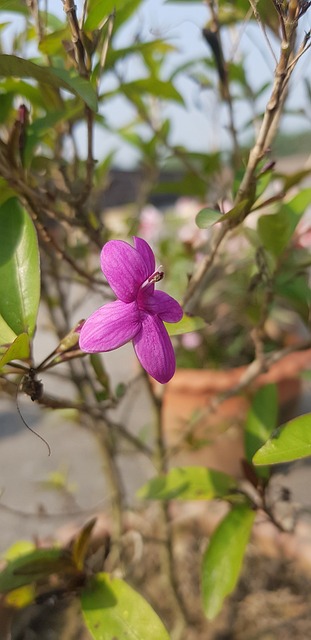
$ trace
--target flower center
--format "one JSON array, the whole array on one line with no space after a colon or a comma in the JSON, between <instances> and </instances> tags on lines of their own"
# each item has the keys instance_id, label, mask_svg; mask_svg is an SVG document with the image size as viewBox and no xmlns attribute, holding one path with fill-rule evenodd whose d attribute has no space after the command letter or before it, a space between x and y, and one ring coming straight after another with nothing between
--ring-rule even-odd
<instances>
[{"instance_id":1,"label":"flower center","mask_svg":"<svg viewBox=\"0 0 311 640\"><path fill-rule=\"evenodd\" d=\"M143 289L151 284L153 284L163 279L164 275L164 271L161 270L162 266L161 264L142 284L140 288L141 289Z\"/></svg>"}]
</instances>

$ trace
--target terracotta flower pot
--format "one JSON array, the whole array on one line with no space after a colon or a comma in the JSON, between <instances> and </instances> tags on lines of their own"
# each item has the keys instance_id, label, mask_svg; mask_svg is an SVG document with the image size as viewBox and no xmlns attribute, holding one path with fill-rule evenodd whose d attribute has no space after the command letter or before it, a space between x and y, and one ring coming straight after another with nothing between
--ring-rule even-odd
<instances>
[{"instance_id":1,"label":"terracotta flower pot","mask_svg":"<svg viewBox=\"0 0 311 640\"><path fill-rule=\"evenodd\" d=\"M301 382L297 373L311 365L311 350L301 352L294 352L272 366L267 373L259 375L251 385L241 394L227 399L211 411L211 403L220 394L230 391L241 379L248 367L244 366L225 371L208 370L178 369L164 391L163 414L164 428L167 446L172 447L179 444L184 433L189 431L189 421L194 421L195 427L179 451L172 459L173 465L204 465L236 475L241 475L241 460L244 456L243 443L243 426L253 393L257 389L269 383L277 383L280 408L282 412L281 421L285 420L292 416L292 409L300 394Z\"/></svg>"}]
</instances>

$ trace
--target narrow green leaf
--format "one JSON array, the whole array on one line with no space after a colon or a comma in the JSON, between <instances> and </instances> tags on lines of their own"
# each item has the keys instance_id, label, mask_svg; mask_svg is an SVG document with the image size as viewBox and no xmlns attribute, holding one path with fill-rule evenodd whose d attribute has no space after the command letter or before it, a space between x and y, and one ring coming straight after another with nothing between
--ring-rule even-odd
<instances>
[{"instance_id":1,"label":"narrow green leaf","mask_svg":"<svg viewBox=\"0 0 311 640\"><path fill-rule=\"evenodd\" d=\"M0 205L0 313L6 324L18 335L25 332L32 336L35 328L40 296L40 269L38 243L35 228L27 212L21 208L17 200L13 198Z\"/></svg>"},{"instance_id":2,"label":"narrow green leaf","mask_svg":"<svg viewBox=\"0 0 311 640\"><path fill-rule=\"evenodd\" d=\"M270 439L256 452L253 458L254 465L266 465L277 464L291 461L310 456L311 454L311 413L307 413L292 420L279 427L272 435Z\"/></svg>"},{"instance_id":3,"label":"narrow green leaf","mask_svg":"<svg viewBox=\"0 0 311 640\"><path fill-rule=\"evenodd\" d=\"M30 349L29 334L23 333L18 336L10 346L4 353L0 359L0 370L4 365L13 360L28 360L30 356Z\"/></svg>"},{"instance_id":4,"label":"narrow green leaf","mask_svg":"<svg viewBox=\"0 0 311 640\"><path fill-rule=\"evenodd\" d=\"M16 338L17 337L15 332L11 329L5 321L3 317L0 314L0 353L4 353L5 349L1 349L2 345L10 345Z\"/></svg>"},{"instance_id":5,"label":"narrow green leaf","mask_svg":"<svg viewBox=\"0 0 311 640\"><path fill-rule=\"evenodd\" d=\"M222 217L221 211L217 211L209 208L205 208L201 210L200 210L196 217L195 221L198 227L203 229L209 227L213 225L217 222L219 222Z\"/></svg>"},{"instance_id":6,"label":"narrow green leaf","mask_svg":"<svg viewBox=\"0 0 311 640\"><path fill-rule=\"evenodd\" d=\"M7 593L20 587L45 578L52 574L60 572L63 573L76 571L70 555L68 551L63 549L36 549L35 551L31 551L8 562L7 566L0 572L0 593Z\"/></svg>"},{"instance_id":7,"label":"narrow green leaf","mask_svg":"<svg viewBox=\"0 0 311 640\"><path fill-rule=\"evenodd\" d=\"M36 80L41 83L51 85L54 87L64 89L79 96L92 110L97 111L97 99L95 91L89 81L65 69L48 67L42 67L28 60L13 55L5 54L0 54L0 76L4 77L31 78Z\"/></svg>"},{"instance_id":8,"label":"narrow green leaf","mask_svg":"<svg viewBox=\"0 0 311 640\"><path fill-rule=\"evenodd\" d=\"M82 610L86 625L91 635L94 640L146 640L146 636L150 640L169 640L169 636L161 621L148 603L137 593L121 579L109 577L105 572L96 576L89 588L84 591L81 598Z\"/></svg>"},{"instance_id":9,"label":"narrow green leaf","mask_svg":"<svg viewBox=\"0 0 311 640\"><path fill-rule=\"evenodd\" d=\"M139 489L137 496L142 499L165 500L177 499L188 500L210 500L216 498L223 497L229 494L236 484L233 478L224 473L203 467L177 467L172 469L164 476L160 476L152 479Z\"/></svg>"},{"instance_id":10,"label":"narrow green leaf","mask_svg":"<svg viewBox=\"0 0 311 640\"><path fill-rule=\"evenodd\" d=\"M73 560L78 570L82 571L84 567L84 563L85 559L90 543L92 532L96 523L96 518L94 517L79 531L74 540L72 544L72 552Z\"/></svg>"},{"instance_id":11,"label":"narrow green leaf","mask_svg":"<svg viewBox=\"0 0 311 640\"><path fill-rule=\"evenodd\" d=\"M276 385L273 384L265 386L258 390L254 398L246 419L245 430L245 445L246 459L251 463L255 453L266 441L276 427L278 412L278 402ZM267 475L267 471L264 469L264 475Z\"/></svg>"},{"instance_id":12,"label":"narrow green leaf","mask_svg":"<svg viewBox=\"0 0 311 640\"><path fill-rule=\"evenodd\" d=\"M139 97L141 98L143 94L150 94L160 99L171 100L175 101L181 104L185 104L181 95L170 81L162 81L155 77L148 77L120 85L117 91L119 93L121 91L131 100L135 103L135 99Z\"/></svg>"},{"instance_id":13,"label":"narrow green leaf","mask_svg":"<svg viewBox=\"0 0 311 640\"><path fill-rule=\"evenodd\" d=\"M171 45L160 39L158 39L148 42L140 42L134 43L128 47L116 49L111 48L108 52L105 67L106 70L111 67L115 66L116 62L131 55L140 54L144 58L145 56L154 55L164 56L171 52L175 51L175 48Z\"/></svg>"},{"instance_id":14,"label":"narrow green leaf","mask_svg":"<svg viewBox=\"0 0 311 640\"><path fill-rule=\"evenodd\" d=\"M90 31L101 28L106 17L115 11L117 14L120 8L121 9L128 4L128 0L105 0L105 2L102 0L89 0L88 5L88 9L87 16L86 20L84 24L84 29Z\"/></svg>"},{"instance_id":15,"label":"narrow green leaf","mask_svg":"<svg viewBox=\"0 0 311 640\"><path fill-rule=\"evenodd\" d=\"M254 521L255 513L246 506L235 506L222 521L211 537L208 548L203 557L202 572L202 584L203 604L205 613L208 619L212 619L216 617L221 610L224 600L234 589L237 583L240 573L246 548Z\"/></svg>"},{"instance_id":16,"label":"narrow green leaf","mask_svg":"<svg viewBox=\"0 0 311 640\"><path fill-rule=\"evenodd\" d=\"M191 317L185 314L179 322L175 323L164 323L168 332L170 336L176 335L180 335L202 329L206 326L206 322L202 318L195 316Z\"/></svg>"},{"instance_id":17,"label":"narrow green leaf","mask_svg":"<svg viewBox=\"0 0 311 640\"><path fill-rule=\"evenodd\" d=\"M116 14L114 22L114 34L116 34L119 29L132 15L139 7L142 1L143 0L128 0L123 6L119 8Z\"/></svg>"}]
</instances>

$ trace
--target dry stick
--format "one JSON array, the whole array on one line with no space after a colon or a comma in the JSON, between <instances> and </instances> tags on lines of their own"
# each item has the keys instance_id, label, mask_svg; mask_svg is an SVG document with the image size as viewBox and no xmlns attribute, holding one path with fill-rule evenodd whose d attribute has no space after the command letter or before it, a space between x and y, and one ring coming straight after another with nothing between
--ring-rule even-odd
<instances>
[{"instance_id":1,"label":"dry stick","mask_svg":"<svg viewBox=\"0 0 311 640\"><path fill-rule=\"evenodd\" d=\"M218 69L219 82L222 87L223 97L224 101L227 103L229 111L229 130L231 134L233 145L233 162L234 166L237 166L240 160L240 148L238 140L237 131L235 124L233 106L229 80L228 77L228 71L223 52L218 14L216 10L214 0L208 0L207 5L208 3L212 18L211 22L209 26L211 32L218 42L218 54L221 59L217 62L213 46L212 48L216 65ZM206 28L203 31L208 42L209 40L206 35Z\"/></svg>"},{"instance_id":2,"label":"dry stick","mask_svg":"<svg viewBox=\"0 0 311 640\"><path fill-rule=\"evenodd\" d=\"M174 556L174 549L173 532L171 527L170 506L170 501L160 501L159 510L161 519L161 523L166 535L166 543L160 549L162 566L169 583L174 604L176 618L174 632L173 630L172 635L176 640L181 637L186 627L191 625L191 620L181 596L176 571ZM162 408L162 398L156 395L153 389L147 374L144 374L147 387L152 403L155 425L155 436L154 463L158 473L162 476L168 471L166 451L164 440Z\"/></svg>"},{"instance_id":3,"label":"dry stick","mask_svg":"<svg viewBox=\"0 0 311 640\"><path fill-rule=\"evenodd\" d=\"M71 39L74 47L76 64L80 76L88 78L90 73L91 62L83 42L83 33L80 28L76 12L76 6L73 0L63 0L64 10L66 14L71 32ZM93 133L94 115L91 109L86 104L85 109L87 128L87 149L86 172L86 176L84 185L79 196L76 200L76 204L81 204L85 202L89 195L93 184L93 174L95 163L93 155Z\"/></svg>"},{"instance_id":4,"label":"dry stick","mask_svg":"<svg viewBox=\"0 0 311 640\"><path fill-rule=\"evenodd\" d=\"M279 61L276 68L271 95L267 105L260 130L257 137L256 143L250 152L246 170L234 202L234 207L246 199L246 204L243 219L249 214L253 203L253 190L256 170L259 163L276 133L277 127L281 114L287 86L291 74L295 66L290 60L293 50L293 42L297 27L298 21L294 20L288 24L287 35L283 37ZM208 269L212 266L219 247L230 229L232 228L232 221L228 221L219 229L215 232L210 252L198 266L190 281L184 297L184 304L191 311L190 302L196 290L200 288L204 280L205 275ZM236 225L243 221L241 218L236 221Z\"/></svg>"},{"instance_id":5,"label":"dry stick","mask_svg":"<svg viewBox=\"0 0 311 640\"><path fill-rule=\"evenodd\" d=\"M105 470L105 477L108 483L110 503L114 532L114 539L117 544L113 548L113 561L119 558L119 543L123 530L123 516L124 494L121 477L115 458L115 450L113 437L113 433L109 428L105 416L100 412L96 417L89 412L84 413L85 422L90 430L94 433L99 443ZM75 385L83 403L87 405L90 392L95 396L95 391L92 379L84 374L83 379L77 370L78 361L72 361L68 362L70 368L71 379ZM58 316L55 313L55 305L49 305L49 308L54 326L59 336L61 329ZM63 314L63 319L66 324L66 310L59 303L59 307ZM54 273L54 280L57 281L58 277L57 270ZM85 387L87 382L89 388ZM82 361L79 366L83 366Z\"/></svg>"},{"instance_id":6,"label":"dry stick","mask_svg":"<svg viewBox=\"0 0 311 640\"><path fill-rule=\"evenodd\" d=\"M263 33L268 47L271 53L276 64L277 64L277 59L267 34L265 26L262 21L260 15L257 10L257 8L258 0L249 0L250 6L251 4L251 9L257 22Z\"/></svg>"},{"instance_id":7,"label":"dry stick","mask_svg":"<svg viewBox=\"0 0 311 640\"><path fill-rule=\"evenodd\" d=\"M63 0L63 6L69 25L71 32L71 39L74 47L75 59L78 71L81 76L88 77L88 70L86 66L85 48L82 42L80 29L79 24L76 13L76 6L74 0Z\"/></svg>"}]
</instances>

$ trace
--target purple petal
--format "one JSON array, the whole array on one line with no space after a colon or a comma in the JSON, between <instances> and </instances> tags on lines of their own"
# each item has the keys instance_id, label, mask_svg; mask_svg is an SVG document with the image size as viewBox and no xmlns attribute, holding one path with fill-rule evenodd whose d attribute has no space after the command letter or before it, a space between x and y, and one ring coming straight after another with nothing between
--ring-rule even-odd
<instances>
[{"instance_id":1,"label":"purple petal","mask_svg":"<svg viewBox=\"0 0 311 640\"><path fill-rule=\"evenodd\" d=\"M139 296L138 301L139 307L149 313L158 315L161 320L174 323L180 321L183 315L183 309L176 300L166 293L162 291L155 291L151 296L143 290Z\"/></svg>"},{"instance_id":2,"label":"purple petal","mask_svg":"<svg viewBox=\"0 0 311 640\"><path fill-rule=\"evenodd\" d=\"M147 279L150 274L149 269L149 259L146 263L144 256L136 249L124 241L118 240L111 240L105 244L101 252L101 268L110 286L118 298L124 302L128 303L134 301L137 295L140 285Z\"/></svg>"},{"instance_id":3,"label":"purple petal","mask_svg":"<svg viewBox=\"0 0 311 640\"><path fill-rule=\"evenodd\" d=\"M163 384L169 381L175 373L175 356L173 347L163 322L155 315L141 314L142 324L141 330L133 339L134 348L137 356L141 364L148 374L154 378L159 382Z\"/></svg>"},{"instance_id":4,"label":"purple petal","mask_svg":"<svg viewBox=\"0 0 311 640\"><path fill-rule=\"evenodd\" d=\"M151 248L147 242L143 239L139 237L134 236L133 238L134 242L134 246L141 256L147 266L148 271L148 275L151 275L155 270L155 257L153 252Z\"/></svg>"},{"instance_id":5,"label":"purple petal","mask_svg":"<svg viewBox=\"0 0 311 640\"><path fill-rule=\"evenodd\" d=\"M140 314L136 302L127 304L119 300L108 303L97 310L88 318L82 327L79 339L79 345L81 350L89 353L106 352L118 348L134 338L141 328Z\"/></svg>"}]
</instances>

